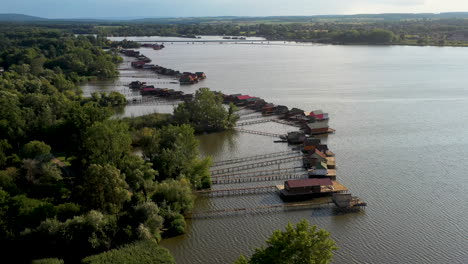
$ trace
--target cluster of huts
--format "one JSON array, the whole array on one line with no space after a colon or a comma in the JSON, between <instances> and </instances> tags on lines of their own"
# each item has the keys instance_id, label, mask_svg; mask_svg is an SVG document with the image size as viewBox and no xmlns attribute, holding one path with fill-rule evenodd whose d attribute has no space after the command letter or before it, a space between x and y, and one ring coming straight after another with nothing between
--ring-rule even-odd
<instances>
[{"instance_id":1,"label":"cluster of huts","mask_svg":"<svg viewBox=\"0 0 468 264\"><path fill-rule=\"evenodd\" d=\"M139 64L143 65L143 64L151 62L151 59L150 59L144 55L140 54L140 52L135 50L129 49L121 49L120 52L126 56L132 57L136 58L136 62L139 62ZM133 67L133 62L132 65Z\"/></svg>"},{"instance_id":2,"label":"cluster of huts","mask_svg":"<svg viewBox=\"0 0 468 264\"><path fill-rule=\"evenodd\" d=\"M287 106L270 103L267 102L262 98L239 94L234 94L230 95L223 95L224 101L226 103L233 103L238 106L246 107L256 111L260 112L264 115L280 115L284 119L301 127L301 130L306 134L311 135L315 135L332 133L335 131L329 128L328 123L328 114L320 110L317 110L309 112L296 108L289 109ZM299 139L291 138L290 141L296 141ZM296 143L302 143L301 141Z\"/></svg>"},{"instance_id":3,"label":"cluster of huts","mask_svg":"<svg viewBox=\"0 0 468 264\"><path fill-rule=\"evenodd\" d=\"M181 100L188 101L186 100L190 100L193 98L193 94L186 94L182 91L177 91L173 89L165 88L157 88L153 86L155 85L147 85L146 82L134 81L128 84L128 86L133 90L138 90L142 96L155 96L164 98L168 99Z\"/></svg>"},{"instance_id":4,"label":"cluster of huts","mask_svg":"<svg viewBox=\"0 0 468 264\"><path fill-rule=\"evenodd\" d=\"M122 49L120 52L127 56L134 57L138 60L131 62L131 66L138 69L144 69L151 70L158 74L177 77L179 78L179 83L183 85L189 84L193 84L197 83L201 80L206 79L207 75L203 72L195 72L197 73L185 72L181 73L180 71L153 64L150 64L151 60L147 57L143 55L141 55L139 51ZM157 44L146 44L152 46L154 49L154 45L159 45Z\"/></svg>"},{"instance_id":5,"label":"cluster of huts","mask_svg":"<svg viewBox=\"0 0 468 264\"><path fill-rule=\"evenodd\" d=\"M141 45L142 47L153 48L155 50L160 50L164 48L165 46L161 43L162 44L146 43Z\"/></svg>"},{"instance_id":6,"label":"cluster of huts","mask_svg":"<svg viewBox=\"0 0 468 264\"><path fill-rule=\"evenodd\" d=\"M307 171L308 179L291 180L285 181L284 185L277 186L280 191L280 195L283 200L290 201L309 199L314 197L327 196L333 196L332 201L340 208L353 208L366 206L366 203L350 194L345 186L336 181L336 162L334 153L314 135L326 134L335 132L328 125L329 115L321 110L317 110L309 112L296 108L289 109L287 106L269 103L262 99L262 98L239 94L225 95L223 93L224 103L232 103L238 106L245 107L260 112L264 115L279 115L281 119L294 124L300 127L299 131L290 132L282 138L291 144L299 144L303 154L303 166Z\"/></svg>"}]
</instances>

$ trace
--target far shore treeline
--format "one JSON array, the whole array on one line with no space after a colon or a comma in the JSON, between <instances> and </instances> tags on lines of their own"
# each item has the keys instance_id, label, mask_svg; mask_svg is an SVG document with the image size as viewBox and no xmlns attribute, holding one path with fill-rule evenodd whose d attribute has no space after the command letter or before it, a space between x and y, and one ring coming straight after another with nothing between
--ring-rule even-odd
<instances>
[{"instance_id":1,"label":"far shore treeline","mask_svg":"<svg viewBox=\"0 0 468 264\"><path fill-rule=\"evenodd\" d=\"M164 114L153 114L140 117L119 119L111 118L128 101L118 92L94 93L89 97L83 97L79 82L91 79L110 79L118 76L117 66L122 60L113 46L117 45L104 37L89 35L75 35L66 30L21 25L16 27L0 26L0 242L3 253L0 262L27 263L35 259L44 259L34 263L63 263L80 263L83 258L114 249L101 256L86 258L82 263L108 263L101 260L117 257L124 261L129 252L142 255L142 259L134 259L133 263L140 261L155 263L174 263L172 256L157 244L162 238L183 234L186 227L185 217L194 205L194 190L211 187L210 173L211 159L199 156L196 132L217 131L232 127L237 119L235 114L224 108L220 95L205 88L197 92L193 101L180 105L175 116ZM139 147L143 155L135 155L133 147ZM192 109L197 109L197 116L190 116Z\"/></svg>"},{"instance_id":2,"label":"far shore treeline","mask_svg":"<svg viewBox=\"0 0 468 264\"><path fill-rule=\"evenodd\" d=\"M340 16L292 17L233 17L144 19L125 21L86 20L51 20L43 19L38 21L10 22L0 21L0 32L11 31L17 31L22 32L21 28L57 29L74 34L94 34L102 36L170 36L192 38L203 35L250 36L264 37L268 40L309 42L339 44L377 44L408 45L467 46L468 40L468 13L446 13L442 14L392 14L370 15ZM135 43L127 43L136 47Z\"/></svg>"}]
</instances>

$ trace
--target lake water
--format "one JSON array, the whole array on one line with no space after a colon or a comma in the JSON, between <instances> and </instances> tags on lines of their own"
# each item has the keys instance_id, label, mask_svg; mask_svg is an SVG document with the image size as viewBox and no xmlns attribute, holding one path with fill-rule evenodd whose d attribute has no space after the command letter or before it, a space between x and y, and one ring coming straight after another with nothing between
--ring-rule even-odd
<instances>
[{"instance_id":1,"label":"lake water","mask_svg":"<svg viewBox=\"0 0 468 264\"><path fill-rule=\"evenodd\" d=\"M228 93L240 93L258 96L270 102L309 110L321 109L331 114L330 126L337 131L325 141L336 155L339 181L348 187L352 193L368 202L367 209L354 213L341 213L331 207L311 210L264 212L190 220L187 235L165 240L161 243L169 249L179 263L231 263L241 254L251 255L253 248L263 246L266 238L276 229L283 229L288 222L297 222L303 218L330 232L340 248L335 254L334 263L468 263L468 62L468 49L448 47L369 46L298 45L277 42L268 44L204 44L168 43L165 49L156 51L142 47L141 52L152 59L152 63L183 71L204 71L209 78L191 86L181 86L164 77L155 78L151 72L129 70L128 62L122 65L122 76L117 81L95 82L84 86L85 93L97 90L125 90L123 84L133 80L153 82L158 87L169 87L191 93L201 86ZM200 136L202 153L220 160L286 150L291 147L273 142L273 138L236 132L227 132ZM257 194L234 197L199 199L195 210L247 207L282 203L276 194ZM122 115L139 115L156 111L171 112L172 106L143 106L129 106ZM244 127L253 130L281 133L296 129L282 125L267 123ZM270 185L278 182L260 182L255 184L215 185L214 188L234 188L240 186ZM291 164L282 164L281 168L299 166L299 162Z\"/></svg>"}]
</instances>

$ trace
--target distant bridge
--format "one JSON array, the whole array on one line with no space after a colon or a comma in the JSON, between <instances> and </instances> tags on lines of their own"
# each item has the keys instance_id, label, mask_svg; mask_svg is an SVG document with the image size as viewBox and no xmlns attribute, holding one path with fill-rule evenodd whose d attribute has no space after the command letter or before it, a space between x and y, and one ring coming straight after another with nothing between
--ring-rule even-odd
<instances>
[{"instance_id":1,"label":"distant bridge","mask_svg":"<svg viewBox=\"0 0 468 264\"><path fill-rule=\"evenodd\" d=\"M268 43L271 41L265 40L250 40L232 39L212 40L188 39L186 40L134 40L134 42L145 43L170 43L168 42L175 43L217 43L215 42L222 43Z\"/></svg>"}]
</instances>

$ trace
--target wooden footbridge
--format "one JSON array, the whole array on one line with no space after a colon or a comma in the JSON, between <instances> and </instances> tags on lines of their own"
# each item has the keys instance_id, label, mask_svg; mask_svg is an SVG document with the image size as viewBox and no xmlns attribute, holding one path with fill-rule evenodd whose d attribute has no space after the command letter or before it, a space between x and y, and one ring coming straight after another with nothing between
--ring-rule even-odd
<instances>
[{"instance_id":1,"label":"wooden footbridge","mask_svg":"<svg viewBox=\"0 0 468 264\"><path fill-rule=\"evenodd\" d=\"M218 166L222 166L231 164L247 162L255 160L265 159L275 157L294 155L298 156L296 155L300 154L300 152L294 151L281 151L283 152L278 152L265 154L252 156L239 158L226 160L215 162L213 163L212 167Z\"/></svg>"},{"instance_id":2,"label":"wooden footbridge","mask_svg":"<svg viewBox=\"0 0 468 264\"><path fill-rule=\"evenodd\" d=\"M269 121L274 122L281 124L297 127L303 127L300 124L285 120L279 119L272 119Z\"/></svg>"},{"instance_id":3,"label":"wooden footbridge","mask_svg":"<svg viewBox=\"0 0 468 264\"><path fill-rule=\"evenodd\" d=\"M220 197L227 196L242 195L251 194L266 193L270 193L278 191L276 185L271 185L269 186L252 187L240 188L227 189L207 190L203 190L197 191L197 194L210 197Z\"/></svg>"},{"instance_id":4,"label":"wooden footbridge","mask_svg":"<svg viewBox=\"0 0 468 264\"><path fill-rule=\"evenodd\" d=\"M255 119L263 118L265 116L261 114L256 114L258 115L251 115L240 117L238 121L242 121L246 120Z\"/></svg>"},{"instance_id":5,"label":"wooden footbridge","mask_svg":"<svg viewBox=\"0 0 468 264\"><path fill-rule=\"evenodd\" d=\"M231 173L212 176L212 178L232 178L247 177L264 176L277 174L296 173L301 173L299 172L305 173L305 172L304 168L300 167L295 167L291 168L287 168L279 169L268 170L258 171L239 173Z\"/></svg>"},{"instance_id":6,"label":"wooden footbridge","mask_svg":"<svg viewBox=\"0 0 468 264\"><path fill-rule=\"evenodd\" d=\"M208 218L224 216L237 215L241 215L251 213L259 213L263 212L268 213L277 211L282 210L302 210L327 207L333 205L333 201L330 199L326 199L318 202L287 203L279 204L268 205L246 208L234 208L220 209L201 211L196 211L189 214L185 216L188 218L196 219L204 218Z\"/></svg>"},{"instance_id":7,"label":"wooden footbridge","mask_svg":"<svg viewBox=\"0 0 468 264\"><path fill-rule=\"evenodd\" d=\"M284 135L282 134L272 133L260 131L250 130L245 129L241 128L233 128L237 131L245 133L260 135L271 137L278 138L279 138Z\"/></svg>"},{"instance_id":8,"label":"wooden footbridge","mask_svg":"<svg viewBox=\"0 0 468 264\"><path fill-rule=\"evenodd\" d=\"M237 166L213 170L211 171L211 175L218 175L231 172L246 170L256 168L269 166L278 164L287 163L302 159L302 155L297 155L299 156L288 157L280 159L277 159L265 161Z\"/></svg>"},{"instance_id":9,"label":"wooden footbridge","mask_svg":"<svg viewBox=\"0 0 468 264\"><path fill-rule=\"evenodd\" d=\"M240 177L236 178L232 177L224 178L226 177L213 177L212 180L212 184L215 185L225 184L244 183L258 182L271 181L285 180L298 179L303 179L308 178L308 174L300 173L284 173L282 174L276 174L256 176L246 177Z\"/></svg>"},{"instance_id":10,"label":"wooden footbridge","mask_svg":"<svg viewBox=\"0 0 468 264\"><path fill-rule=\"evenodd\" d=\"M251 111L246 111L238 113L240 112L237 113L238 116L243 116L253 114L258 112L254 110L249 110Z\"/></svg>"},{"instance_id":11,"label":"wooden footbridge","mask_svg":"<svg viewBox=\"0 0 468 264\"><path fill-rule=\"evenodd\" d=\"M258 124L263 123L271 122L276 119L272 118L268 118L270 119L263 119L250 121L242 122L238 122L236 125L237 127L250 125L254 124Z\"/></svg>"}]
</instances>

